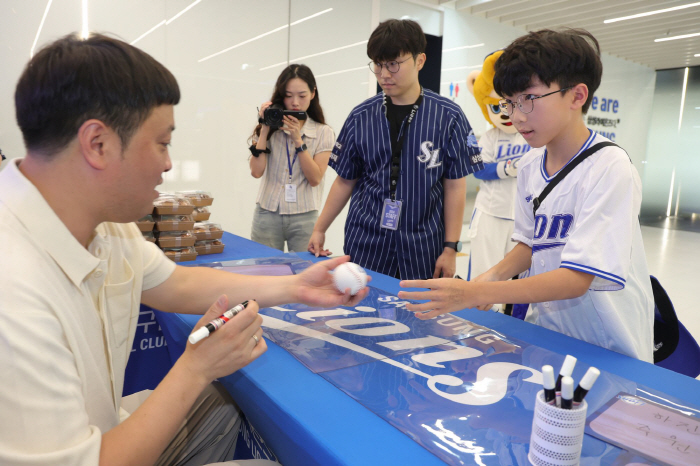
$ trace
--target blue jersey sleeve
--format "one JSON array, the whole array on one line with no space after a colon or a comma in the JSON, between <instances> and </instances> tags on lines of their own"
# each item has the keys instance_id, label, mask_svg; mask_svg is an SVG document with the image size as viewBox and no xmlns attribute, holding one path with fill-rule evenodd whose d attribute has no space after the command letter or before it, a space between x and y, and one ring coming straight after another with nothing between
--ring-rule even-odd
<instances>
[{"instance_id":1,"label":"blue jersey sleeve","mask_svg":"<svg viewBox=\"0 0 700 466\"><path fill-rule=\"evenodd\" d=\"M445 173L445 177L449 179L458 179L483 169L484 167L481 155L481 150L472 129L463 113L460 111L456 113L447 147L448 157L444 158L450 162Z\"/></svg>"},{"instance_id":2,"label":"blue jersey sleeve","mask_svg":"<svg viewBox=\"0 0 700 466\"><path fill-rule=\"evenodd\" d=\"M330 157L329 164L336 172L340 176L345 179L352 180L358 179L363 174L363 167L361 157L357 150L356 139L356 120L355 115L351 114L347 119L342 128L337 138Z\"/></svg>"},{"instance_id":3,"label":"blue jersey sleeve","mask_svg":"<svg viewBox=\"0 0 700 466\"><path fill-rule=\"evenodd\" d=\"M475 177L480 180L492 180L501 179L497 173L497 167L498 163L484 163L484 169L479 171L473 172Z\"/></svg>"}]
</instances>

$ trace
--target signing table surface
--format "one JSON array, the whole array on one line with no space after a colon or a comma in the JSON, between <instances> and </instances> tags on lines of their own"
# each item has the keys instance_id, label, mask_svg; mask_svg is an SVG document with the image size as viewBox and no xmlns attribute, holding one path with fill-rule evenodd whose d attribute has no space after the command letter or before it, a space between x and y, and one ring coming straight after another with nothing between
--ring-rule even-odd
<instances>
[{"instance_id":1,"label":"signing table surface","mask_svg":"<svg viewBox=\"0 0 700 466\"><path fill-rule=\"evenodd\" d=\"M444 464L446 456L438 457L390 422L396 415L391 409L400 393L410 396L405 387L374 380L364 372L368 386L374 384L382 387L360 387L341 370L334 376L322 376L309 368L314 364L304 365L287 350L267 338L268 351L248 366L221 380L271 448L285 465L334 464L366 465L371 464ZM700 382L675 373L530 324L502 314L467 309L454 314L528 348L530 361L539 353L556 354L560 362L567 353L576 356L582 367L595 366L605 373L648 391L653 396L666 395L678 405L700 407ZM286 254L226 232L223 240L226 245L224 253L199 257L193 265L227 261L278 256L315 262L320 260L308 253ZM464 452L469 461L487 464L516 464L522 462L524 453L508 445L499 450L485 450L472 442L456 441L447 435L444 439L453 451ZM171 358L175 358L183 351L187 336L198 319L190 316L157 312L156 317L165 334ZM586 434L582 464L614 463L621 451ZM385 295L399 292L398 280L372 272L371 286L381 291L379 300L388 300ZM378 408L363 402L362 393L373 389L385 391L387 408ZM527 387L527 374L509 380L507 389ZM527 446L527 442L514 433L507 440ZM501 405L495 417L507 418L508 408ZM432 409L419 402L412 403L424 414ZM487 408L478 407L483 419L489 419ZM485 439L490 435L487 424L484 429ZM507 426L500 425L500 432L507 432ZM489 422L504 424L502 419Z\"/></svg>"}]
</instances>

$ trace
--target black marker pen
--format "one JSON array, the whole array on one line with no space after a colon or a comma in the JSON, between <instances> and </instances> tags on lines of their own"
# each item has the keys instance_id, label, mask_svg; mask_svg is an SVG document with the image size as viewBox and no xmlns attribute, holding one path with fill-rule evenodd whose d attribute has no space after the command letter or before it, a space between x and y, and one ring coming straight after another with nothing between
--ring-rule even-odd
<instances>
[{"instance_id":1,"label":"black marker pen","mask_svg":"<svg viewBox=\"0 0 700 466\"><path fill-rule=\"evenodd\" d=\"M577 359L571 355L567 355L562 366L558 377L555 386L555 390L557 395L561 395L561 391L562 381L564 377L572 375L574 367L577 361Z\"/></svg>"},{"instance_id":2,"label":"black marker pen","mask_svg":"<svg viewBox=\"0 0 700 466\"><path fill-rule=\"evenodd\" d=\"M552 405L556 403L555 381L554 376L553 367L550 365L546 365L542 367L543 382L544 392L544 399L546 403Z\"/></svg>"},{"instance_id":3,"label":"black marker pen","mask_svg":"<svg viewBox=\"0 0 700 466\"><path fill-rule=\"evenodd\" d=\"M596 367L590 367L582 379L577 387L574 392L573 399L574 407L580 404L600 374L600 372Z\"/></svg>"},{"instance_id":4,"label":"black marker pen","mask_svg":"<svg viewBox=\"0 0 700 466\"><path fill-rule=\"evenodd\" d=\"M560 405L561 409L572 409L573 403L573 393L574 389L573 387L574 383L572 378L570 376L566 376L562 378L561 387L561 403Z\"/></svg>"}]
</instances>

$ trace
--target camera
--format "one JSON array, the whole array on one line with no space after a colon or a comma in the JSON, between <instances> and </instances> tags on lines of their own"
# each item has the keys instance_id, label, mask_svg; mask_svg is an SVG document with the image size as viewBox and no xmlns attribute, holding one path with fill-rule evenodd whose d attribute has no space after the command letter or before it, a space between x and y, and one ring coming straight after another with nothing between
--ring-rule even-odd
<instances>
[{"instance_id":1,"label":"camera","mask_svg":"<svg viewBox=\"0 0 700 466\"><path fill-rule=\"evenodd\" d=\"M287 115L292 116L300 120L305 120L307 117L306 112L293 110L285 110L277 106L270 106L263 111L263 123L271 128L279 128L283 126L283 117Z\"/></svg>"}]
</instances>

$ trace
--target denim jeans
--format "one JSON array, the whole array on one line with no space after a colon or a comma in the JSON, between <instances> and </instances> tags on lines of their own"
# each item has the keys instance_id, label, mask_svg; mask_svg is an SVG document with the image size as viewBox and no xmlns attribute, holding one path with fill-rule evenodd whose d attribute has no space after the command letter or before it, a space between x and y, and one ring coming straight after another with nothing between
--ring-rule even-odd
<instances>
[{"instance_id":1,"label":"denim jeans","mask_svg":"<svg viewBox=\"0 0 700 466\"><path fill-rule=\"evenodd\" d=\"M288 252L302 252L307 251L308 245L318 214L317 210L296 214L281 214L277 211L273 212L262 208L256 204L251 233L251 240L284 251L285 240Z\"/></svg>"}]
</instances>

